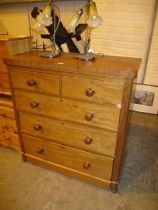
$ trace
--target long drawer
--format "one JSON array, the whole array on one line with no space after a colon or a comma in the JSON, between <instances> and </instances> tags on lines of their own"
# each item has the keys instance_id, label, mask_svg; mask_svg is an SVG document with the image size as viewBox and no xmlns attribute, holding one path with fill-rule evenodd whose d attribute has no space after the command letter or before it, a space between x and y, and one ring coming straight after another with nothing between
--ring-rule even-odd
<instances>
[{"instance_id":1,"label":"long drawer","mask_svg":"<svg viewBox=\"0 0 158 210\"><path fill-rule=\"evenodd\" d=\"M20 123L21 131L24 133L31 134L31 135L43 138L43 137L55 142L77 148L92 152L110 156L114 157L116 143L117 133L104 130L105 129L98 129L87 127L66 122L60 120L56 120L27 113L23 112L19 112L20 119Z\"/></svg>"},{"instance_id":2,"label":"long drawer","mask_svg":"<svg viewBox=\"0 0 158 210\"><path fill-rule=\"evenodd\" d=\"M38 94L26 92L18 90L15 90L15 94L16 104L17 108L20 110L28 111L33 113L45 115L61 119L84 124L101 128L105 128L113 131L117 131L118 129L119 117L120 113L120 109L118 108L114 105L107 105L105 106L87 103L80 102L72 100L66 99L62 99L58 97L54 97Z\"/></svg>"},{"instance_id":3,"label":"long drawer","mask_svg":"<svg viewBox=\"0 0 158 210\"><path fill-rule=\"evenodd\" d=\"M9 91L9 87L10 88L8 75L4 74L0 74L0 91Z\"/></svg>"},{"instance_id":4,"label":"long drawer","mask_svg":"<svg viewBox=\"0 0 158 210\"><path fill-rule=\"evenodd\" d=\"M14 119L15 117L14 110L11 108L3 106L0 105L0 117L10 118Z\"/></svg>"},{"instance_id":5,"label":"long drawer","mask_svg":"<svg viewBox=\"0 0 158 210\"><path fill-rule=\"evenodd\" d=\"M52 94L59 95L59 77L60 76L51 74L43 73L26 71L26 69L16 70L15 66L11 72L13 86L14 88L18 88L35 91L38 92L44 92Z\"/></svg>"},{"instance_id":6,"label":"long drawer","mask_svg":"<svg viewBox=\"0 0 158 210\"><path fill-rule=\"evenodd\" d=\"M63 97L75 98L80 99L86 100L90 102L100 103L102 104L106 103L115 104L121 104L122 96L124 81L120 79L113 79L108 78L108 80L99 80L80 78L67 76L63 76L62 79L62 91Z\"/></svg>"},{"instance_id":7,"label":"long drawer","mask_svg":"<svg viewBox=\"0 0 158 210\"><path fill-rule=\"evenodd\" d=\"M24 149L26 153L26 155L28 154L51 162L80 172L104 179L110 180L111 179L111 175L113 163L113 159L109 158L108 158L87 152L82 151L77 149L73 149L69 147L58 144L51 142L46 141L38 138L32 137L26 135L22 135L24 145Z\"/></svg>"}]
</instances>

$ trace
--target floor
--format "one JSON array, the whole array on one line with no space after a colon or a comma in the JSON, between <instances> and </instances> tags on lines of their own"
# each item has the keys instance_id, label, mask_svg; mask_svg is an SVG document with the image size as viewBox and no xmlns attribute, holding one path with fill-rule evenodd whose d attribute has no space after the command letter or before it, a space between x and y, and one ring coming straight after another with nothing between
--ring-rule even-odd
<instances>
[{"instance_id":1,"label":"floor","mask_svg":"<svg viewBox=\"0 0 158 210\"><path fill-rule=\"evenodd\" d=\"M111 192L62 175L47 169L42 168L31 164L22 162L20 156L15 152L9 149L0 148L0 210L157 210L158 208L158 116L138 113L132 113L130 126L127 138L127 157L123 174L118 193L111 193Z\"/></svg>"}]
</instances>

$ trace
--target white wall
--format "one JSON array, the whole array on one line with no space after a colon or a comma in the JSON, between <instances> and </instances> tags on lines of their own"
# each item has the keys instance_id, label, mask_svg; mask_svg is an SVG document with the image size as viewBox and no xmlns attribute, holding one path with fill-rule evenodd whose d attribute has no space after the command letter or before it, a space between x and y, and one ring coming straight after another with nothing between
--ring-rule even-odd
<instances>
[{"instance_id":1,"label":"white wall","mask_svg":"<svg viewBox=\"0 0 158 210\"><path fill-rule=\"evenodd\" d=\"M112 55L117 55L135 57L139 57L144 58L138 76L137 82L142 83L144 76L146 60L147 53L149 45L149 41L151 33L151 28L153 19L155 4L156 0L95 0L98 10L98 14L103 17L103 22L101 26L96 29L92 31L92 37L91 46L96 53L102 53ZM0 5L0 19L5 25L9 33L13 35L30 35L30 14L34 6L40 7L41 8L44 3L25 3L23 4L12 4ZM63 23L66 24L77 9L84 5L85 1L66 1L64 2L56 2L61 12L61 18ZM33 34L35 39L40 39L38 35Z\"/></svg>"}]
</instances>

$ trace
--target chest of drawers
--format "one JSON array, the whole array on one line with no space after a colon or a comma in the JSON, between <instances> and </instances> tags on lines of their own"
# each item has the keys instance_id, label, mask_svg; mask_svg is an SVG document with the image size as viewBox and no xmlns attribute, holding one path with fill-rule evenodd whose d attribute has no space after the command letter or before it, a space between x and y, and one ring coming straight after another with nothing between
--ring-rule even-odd
<instances>
[{"instance_id":1,"label":"chest of drawers","mask_svg":"<svg viewBox=\"0 0 158 210\"><path fill-rule=\"evenodd\" d=\"M7 147L13 148L18 151L20 150L20 145L18 136L17 132L16 123L13 106L11 94L10 85L7 68L2 59L5 55L6 56L22 53L31 50L31 46L32 42L31 41L31 37L13 37L6 35L0 35L0 145Z\"/></svg>"},{"instance_id":2,"label":"chest of drawers","mask_svg":"<svg viewBox=\"0 0 158 210\"><path fill-rule=\"evenodd\" d=\"M8 66L11 82L15 108L18 121L18 126L24 159L33 163L56 170L63 173L83 180L102 187L109 188L113 191L117 190L123 166L125 146L125 134L133 80L135 77L140 64L140 59L115 57L106 56L102 57L98 56L94 62L83 62L75 59L74 55L66 54L59 58L51 59L40 58L37 52L31 52L22 55L6 58L5 62Z\"/></svg>"}]
</instances>

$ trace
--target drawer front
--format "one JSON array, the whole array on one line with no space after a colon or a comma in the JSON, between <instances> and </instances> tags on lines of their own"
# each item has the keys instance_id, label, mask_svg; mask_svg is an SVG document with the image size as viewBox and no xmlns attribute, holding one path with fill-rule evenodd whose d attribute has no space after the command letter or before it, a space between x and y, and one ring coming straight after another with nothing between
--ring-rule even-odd
<instances>
[{"instance_id":1,"label":"drawer front","mask_svg":"<svg viewBox=\"0 0 158 210\"><path fill-rule=\"evenodd\" d=\"M59 95L59 76L50 74L33 72L26 71L22 69L20 70L13 69L11 72L11 76L13 85L13 87L18 88L40 92L44 92L52 94Z\"/></svg>"},{"instance_id":2,"label":"drawer front","mask_svg":"<svg viewBox=\"0 0 158 210\"><path fill-rule=\"evenodd\" d=\"M113 131L117 131L119 129L118 128L120 109L115 106L109 105L104 106L87 103L80 102L67 99L61 99L57 97L46 96L44 95L24 92L19 90L15 90L16 105L19 110L28 111L33 112L31 113L41 114L74 122L82 123L83 124L97 127L101 128L105 128Z\"/></svg>"},{"instance_id":3,"label":"drawer front","mask_svg":"<svg viewBox=\"0 0 158 210\"><path fill-rule=\"evenodd\" d=\"M20 150L20 144L18 135L13 133L7 132L4 133L4 131L2 135L1 134L0 142L1 144L6 146L16 148L16 149L19 148Z\"/></svg>"},{"instance_id":4,"label":"drawer front","mask_svg":"<svg viewBox=\"0 0 158 210\"><path fill-rule=\"evenodd\" d=\"M73 149L69 147L58 144L40 139L34 137L26 136L28 135L24 135L22 136L23 140L25 153L40 158L44 160L49 161L62 166L81 172L87 174L105 179L109 180L111 179L111 175L113 163L113 159L109 158L108 158L87 152L82 151L77 149Z\"/></svg>"},{"instance_id":5,"label":"drawer front","mask_svg":"<svg viewBox=\"0 0 158 210\"><path fill-rule=\"evenodd\" d=\"M5 132L17 133L17 130L16 121L14 120L1 117L0 118L0 129Z\"/></svg>"},{"instance_id":6,"label":"drawer front","mask_svg":"<svg viewBox=\"0 0 158 210\"><path fill-rule=\"evenodd\" d=\"M97 129L73 124L68 122L65 122L35 115L29 114L24 112L20 112L20 123L21 131L24 133L30 134L34 136L47 138L52 141L62 144L92 152L110 156L114 157L116 142L117 137L117 133L112 132L101 129Z\"/></svg>"},{"instance_id":7,"label":"drawer front","mask_svg":"<svg viewBox=\"0 0 158 210\"><path fill-rule=\"evenodd\" d=\"M0 74L0 91L9 91L10 88L8 75L2 74Z\"/></svg>"},{"instance_id":8,"label":"drawer front","mask_svg":"<svg viewBox=\"0 0 158 210\"><path fill-rule=\"evenodd\" d=\"M15 119L13 118L15 118L14 111L12 108L4 107L5 106L0 106L0 117L9 118Z\"/></svg>"},{"instance_id":9,"label":"drawer front","mask_svg":"<svg viewBox=\"0 0 158 210\"><path fill-rule=\"evenodd\" d=\"M106 81L96 80L81 78L63 76L62 79L62 91L63 97L75 98L80 99L86 100L92 102L101 103L120 104L122 99L123 86L124 84L123 80L110 79Z\"/></svg>"}]
</instances>

